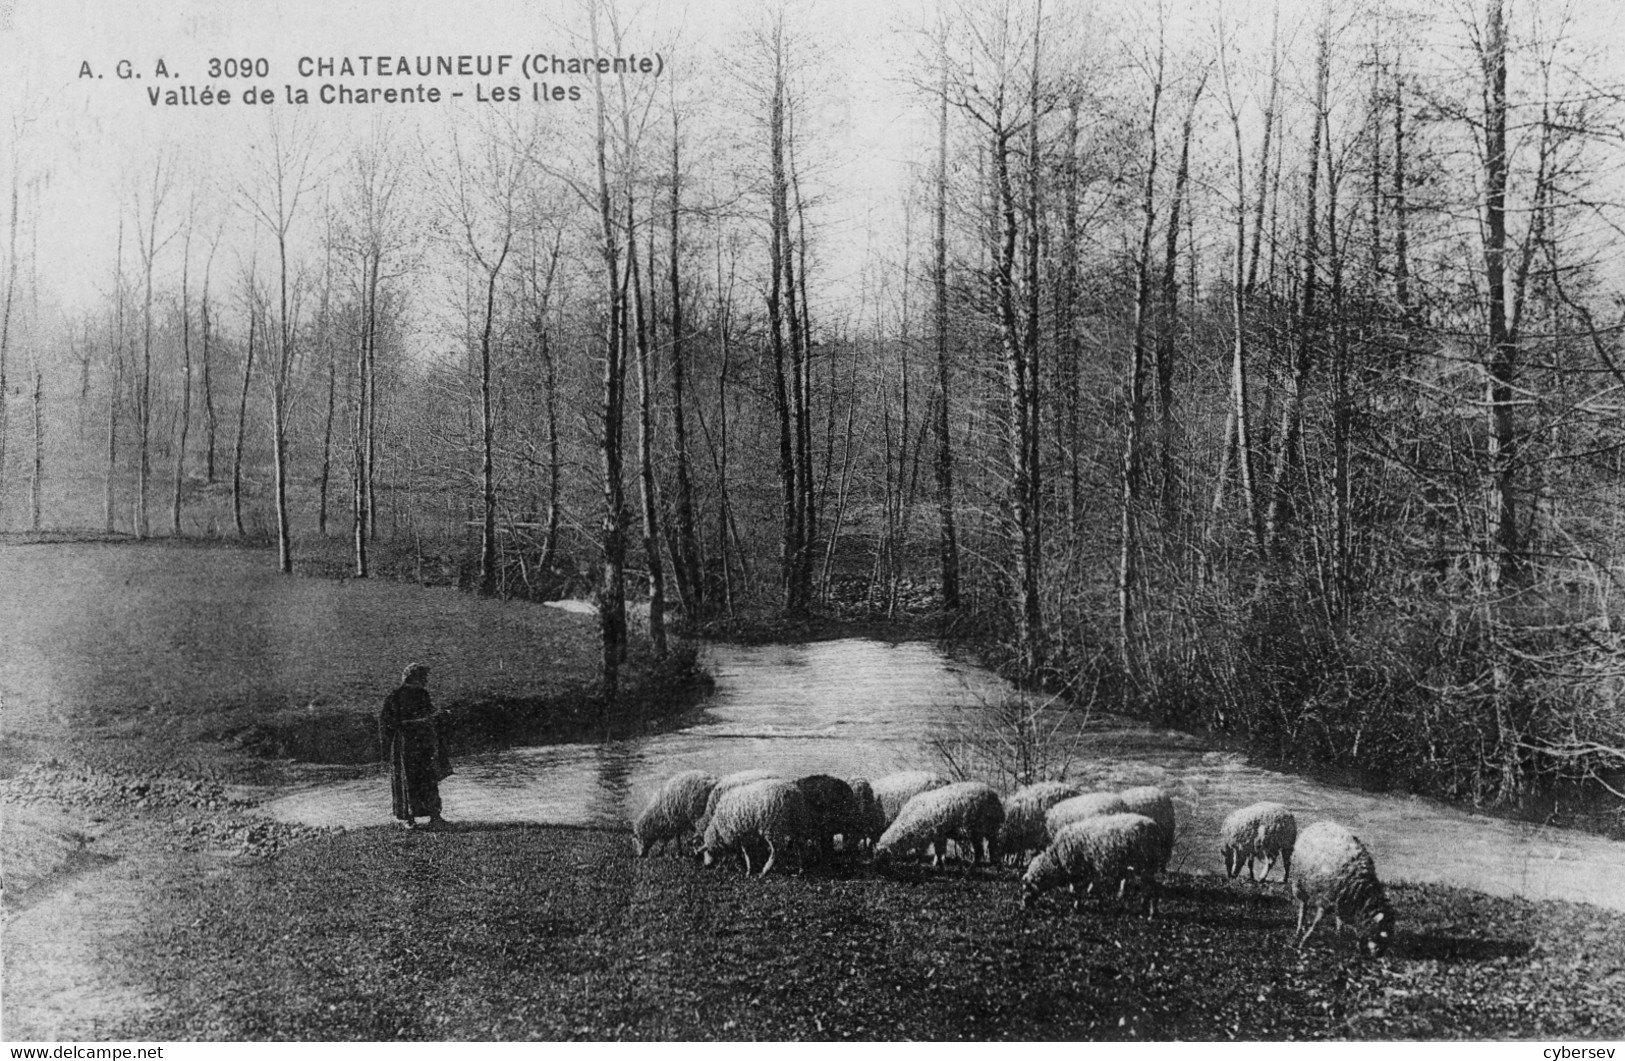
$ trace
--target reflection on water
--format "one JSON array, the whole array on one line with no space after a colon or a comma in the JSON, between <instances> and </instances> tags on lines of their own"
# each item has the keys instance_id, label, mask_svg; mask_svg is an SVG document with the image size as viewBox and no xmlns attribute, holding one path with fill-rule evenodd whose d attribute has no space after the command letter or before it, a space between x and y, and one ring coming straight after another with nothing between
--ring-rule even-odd
<instances>
[{"instance_id":1,"label":"reflection on water","mask_svg":"<svg viewBox=\"0 0 1625 1061\"><path fill-rule=\"evenodd\" d=\"M571 745L517 750L461 759L442 789L447 817L456 820L625 826L665 776L694 767L718 774L762 766L792 777L812 773L874 777L910 767L942 768L930 739L1009 691L996 676L949 660L930 644L846 640L802 645L708 647L705 662L716 678L716 690L699 722L683 730L604 745ZM1073 776L1087 787L1116 788L1155 782L1175 794L1181 821L1173 868L1221 873L1214 835L1229 810L1266 798L1292 806L1302 826L1325 817L1343 822L1363 837L1386 878L1457 884L1501 895L1574 899L1625 910L1625 844L1578 833L1478 816L1418 798L1360 792L1251 766L1238 754L1213 749L1195 738L1097 717L1082 736ZM352 827L389 822L387 786L377 778L304 790L276 801L267 810L280 819Z\"/></svg>"}]
</instances>

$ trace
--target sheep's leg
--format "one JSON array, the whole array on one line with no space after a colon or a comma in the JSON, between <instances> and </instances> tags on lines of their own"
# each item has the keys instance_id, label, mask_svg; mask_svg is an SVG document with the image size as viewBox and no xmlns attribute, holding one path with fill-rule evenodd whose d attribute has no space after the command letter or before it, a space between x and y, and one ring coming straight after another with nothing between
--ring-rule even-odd
<instances>
[{"instance_id":1,"label":"sheep's leg","mask_svg":"<svg viewBox=\"0 0 1625 1061\"><path fill-rule=\"evenodd\" d=\"M1282 851L1281 856L1283 867L1283 885L1289 880L1291 861L1292 856L1290 851Z\"/></svg>"},{"instance_id":2,"label":"sheep's leg","mask_svg":"<svg viewBox=\"0 0 1625 1061\"><path fill-rule=\"evenodd\" d=\"M1276 860L1275 855L1269 855L1267 861L1266 868L1260 880L1267 881L1270 874L1273 870Z\"/></svg>"},{"instance_id":3,"label":"sheep's leg","mask_svg":"<svg viewBox=\"0 0 1625 1061\"><path fill-rule=\"evenodd\" d=\"M745 869L745 873L748 877L752 871L749 847L747 844L741 844L740 849L740 855L743 860Z\"/></svg>"},{"instance_id":4,"label":"sheep's leg","mask_svg":"<svg viewBox=\"0 0 1625 1061\"><path fill-rule=\"evenodd\" d=\"M777 851L771 839L767 839L766 842L768 849L768 856L761 869L760 875L765 877L771 868L777 856Z\"/></svg>"},{"instance_id":5,"label":"sheep's leg","mask_svg":"<svg viewBox=\"0 0 1625 1061\"><path fill-rule=\"evenodd\" d=\"M1300 951L1304 948L1308 940L1320 923L1325 913L1325 908L1317 906L1315 914L1307 929L1303 931L1298 946ZM1303 917L1307 904L1300 904L1300 913L1299 920L1301 929Z\"/></svg>"}]
</instances>

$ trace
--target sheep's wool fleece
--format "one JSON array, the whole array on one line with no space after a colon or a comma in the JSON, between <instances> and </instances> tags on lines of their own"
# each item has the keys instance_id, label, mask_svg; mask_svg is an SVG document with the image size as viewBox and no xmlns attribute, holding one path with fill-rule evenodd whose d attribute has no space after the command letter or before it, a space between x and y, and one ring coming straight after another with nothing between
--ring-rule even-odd
<instances>
[{"instance_id":1,"label":"sheep's wool fleece","mask_svg":"<svg viewBox=\"0 0 1625 1061\"><path fill-rule=\"evenodd\" d=\"M949 785L949 780L928 771L918 770L894 773L873 782L872 789L884 816L884 827L894 822L903 807L915 796L922 792Z\"/></svg>"},{"instance_id":2,"label":"sheep's wool fleece","mask_svg":"<svg viewBox=\"0 0 1625 1061\"><path fill-rule=\"evenodd\" d=\"M882 836L877 847L877 853L906 854L948 838L978 839L995 837L1003 820L1002 803L994 789L982 782L960 782L922 792L909 800Z\"/></svg>"},{"instance_id":3,"label":"sheep's wool fleece","mask_svg":"<svg viewBox=\"0 0 1625 1061\"><path fill-rule=\"evenodd\" d=\"M1056 804L1046 813L1046 828L1048 836L1054 838L1067 824L1088 818L1128 812L1128 806L1119 794L1112 792L1091 792L1072 797Z\"/></svg>"},{"instance_id":4,"label":"sheep's wool fleece","mask_svg":"<svg viewBox=\"0 0 1625 1061\"><path fill-rule=\"evenodd\" d=\"M1370 854L1358 838L1346 828L1335 823L1323 821L1312 824L1299 834L1295 845L1293 893L1309 905L1334 911L1340 918L1350 919L1382 907L1387 902Z\"/></svg>"},{"instance_id":5,"label":"sheep's wool fleece","mask_svg":"<svg viewBox=\"0 0 1625 1061\"><path fill-rule=\"evenodd\" d=\"M1171 797L1162 788L1155 786L1140 786L1125 790L1120 794L1129 812L1143 815L1154 820L1163 832L1162 863L1161 868L1165 868L1171 855L1176 833L1175 809Z\"/></svg>"},{"instance_id":6,"label":"sheep's wool fleece","mask_svg":"<svg viewBox=\"0 0 1625 1061\"><path fill-rule=\"evenodd\" d=\"M1004 801L1005 818L1000 830L999 843L1001 850L1012 852L1041 848L1048 842L1045 822L1047 813L1055 804L1080 794L1075 786L1059 781L1041 781L1023 787Z\"/></svg>"},{"instance_id":7,"label":"sheep's wool fleece","mask_svg":"<svg viewBox=\"0 0 1625 1061\"><path fill-rule=\"evenodd\" d=\"M762 780L777 778L776 774L769 770L757 768L727 774L720 778L710 792L703 813L697 820L696 824L702 832L714 814L719 800L727 791Z\"/></svg>"},{"instance_id":8,"label":"sheep's wool fleece","mask_svg":"<svg viewBox=\"0 0 1625 1061\"><path fill-rule=\"evenodd\" d=\"M1221 828L1221 844L1241 852L1242 856L1255 855L1266 857L1293 849L1296 832L1295 818L1286 806L1279 803L1266 801L1238 809L1226 817Z\"/></svg>"},{"instance_id":9,"label":"sheep's wool fleece","mask_svg":"<svg viewBox=\"0 0 1625 1061\"><path fill-rule=\"evenodd\" d=\"M804 796L795 783L781 779L766 779L732 788L720 797L706 831L704 846L707 851L721 853L735 849L743 839L758 837L777 846L790 841L804 841L812 835L812 819Z\"/></svg>"},{"instance_id":10,"label":"sheep's wool fleece","mask_svg":"<svg viewBox=\"0 0 1625 1061\"><path fill-rule=\"evenodd\" d=\"M1024 883L1041 892L1068 884L1101 881L1111 884L1133 877L1152 878L1161 862L1162 829L1152 819L1140 814L1117 813L1080 819L1064 826L1055 836L1050 846L1032 860L1023 878Z\"/></svg>"},{"instance_id":11,"label":"sheep's wool fleece","mask_svg":"<svg viewBox=\"0 0 1625 1061\"><path fill-rule=\"evenodd\" d=\"M654 794L634 823L634 834L642 846L680 837L688 833L703 814L718 779L702 770L687 770L669 777Z\"/></svg>"}]
</instances>

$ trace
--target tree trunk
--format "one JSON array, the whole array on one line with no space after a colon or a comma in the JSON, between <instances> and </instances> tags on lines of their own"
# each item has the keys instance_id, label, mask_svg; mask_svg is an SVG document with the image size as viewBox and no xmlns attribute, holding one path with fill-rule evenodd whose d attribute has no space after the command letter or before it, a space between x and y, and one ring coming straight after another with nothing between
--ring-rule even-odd
<instances>
[{"instance_id":1,"label":"tree trunk","mask_svg":"<svg viewBox=\"0 0 1625 1061\"><path fill-rule=\"evenodd\" d=\"M481 520L480 592L484 596L493 596L497 593L496 492L494 462L494 421L492 403L492 368L491 347L494 324L496 291L502 259L487 271L484 319L480 340L481 458L482 511Z\"/></svg>"},{"instance_id":2,"label":"tree trunk","mask_svg":"<svg viewBox=\"0 0 1625 1061\"><path fill-rule=\"evenodd\" d=\"M33 369L32 415L33 470L31 478L30 499L30 528L37 533L42 528L42 487L44 464L43 397L43 375L36 352Z\"/></svg>"},{"instance_id":3,"label":"tree trunk","mask_svg":"<svg viewBox=\"0 0 1625 1061\"><path fill-rule=\"evenodd\" d=\"M274 488L278 541L278 569L285 574L292 574L292 551L288 504L287 461L287 387L291 368L293 323L290 319L287 270L287 249L285 236L278 239L279 265L279 316L278 359L272 376Z\"/></svg>"},{"instance_id":4,"label":"tree trunk","mask_svg":"<svg viewBox=\"0 0 1625 1061\"><path fill-rule=\"evenodd\" d=\"M1141 474L1141 438L1144 415L1144 384L1149 355L1147 351L1151 294L1151 255L1155 218L1155 183L1158 165L1158 121L1163 83L1163 62L1159 52L1153 85L1149 120L1150 148L1142 199L1142 229L1136 265L1136 288L1133 337L1126 377L1127 416L1120 470L1120 528L1117 588L1119 655L1124 677L1124 706L1137 694L1140 671L1136 658L1133 631L1136 620L1134 608L1137 572L1135 563L1137 514Z\"/></svg>"},{"instance_id":5,"label":"tree trunk","mask_svg":"<svg viewBox=\"0 0 1625 1061\"><path fill-rule=\"evenodd\" d=\"M607 737L611 708L618 698L618 676L626 645L625 563L627 515L623 487L622 427L624 411L624 353L625 289L621 274L615 216L610 189L607 150L607 126L602 73L594 78L596 127L595 146L599 216L608 319L601 382L602 407L599 443L604 505L601 529L603 573L599 596L601 655L602 726ZM593 49L598 52L597 6L593 7L590 17Z\"/></svg>"},{"instance_id":6,"label":"tree trunk","mask_svg":"<svg viewBox=\"0 0 1625 1061\"><path fill-rule=\"evenodd\" d=\"M638 433L637 437L643 546L648 573L649 601L648 631L655 658L663 658L667 653L664 613L665 606L664 569L660 544L659 509L652 452L654 443L653 400L648 329L640 267L637 261L632 197L628 195L628 267L631 277L638 387ZM651 284L653 263L651 258Z\"/></svg>"},{"instance_id":7,"label":"tree trunk","mask_svg":"<svg viewBox=\"0 0 1625 1061\"><path fill-rule=\"evenodd\" d=\"M1007 450L1010 472L1007 494L1014 561L1014 599L1018 668L1024 676L1036 675L1040 661L1039 640L1042 634L1035 512L1031 511L1033 470L1029 465L1032 451L1028 443L1030 428L1029 374L1025 335L1018 322L1014 275L1019 226L1010 169L1009 128L999 121L993 127L990 147L999 228L993 282L999 327L1009 420Z\"/></svg>"},{"instance_id":8,"label":"tree trunk","mask_svg":"<svg viewBox=\"0 0 1625 1061\"><path fill-rule=\"evenodd\" d=\"M768 311L773 369L773 399L778 421L782 527L780 575L786 611L792 615L801 613L806 602L799 596L796 575L802 537L797 479L796 430L790 392L794 385L787 377L786 361L794 372L794 352L787 351L785 303L791 306L789 327L793 329L794 285L788 234L788 191L785 167L785 93L782 46L782 27L776 27L774 83L769 103L770 197L770 226ZM785 277L792 277L787 292Z\"/></svg>"},{"instance_id":9,"label":"tree trunk","mask_svg":"<svg viewBox=\"0 0 1625 1061\"><path fill-rule=\"evenodd\" d=\"M205 422L206 465L205 470L206 482L211 485L216 481L216 459L217 415L214 403L212 380L212 361L210 356L211 320L207 275L200 308L201 348L200 354L202 386Z\"/></svg>"},{"instance_id":10,"label":"tree trunk","mask_svg":"<svg viewBox=\"0 0 1625 1061\"><path fill-rule=\"evenodd\" d=\"M1156 370L1158 405L1158 454L1160 465L1159 487L1161 496L1164 535L1170 535L1177 516L1180 492L1175 459L1177 422L1173 414L1173 369L1179 317L1177 274L1177 257L1181 208L1185 200L1188 185L1190 147L1196 110L1205 85L1205 70L1193 92L1182 126L1180 155L1167 225L1160 297L1162 316L1156 344Z\"/></svg>"},{"instance_id":11,"label":"tree trunk","mask_svg":"<svg viewBox=\"0 0 1625 1061\"><path fill-rule=\"evenodd\" d=\"M7 375L17 270L16 240L20 217L19 156L13 143L13 164L8 227L7 274L3 308L0 312L0 530L4 527L6 472L6 444L9 433L9 385ZM122 284L116 296L122 298ZM121 226L120 249L122 245L122 230Z\"/></svg>"},{"instance_id":12,"label":"tree trunk","mask_svg":"<svg viewBox=\"0 0 1625 1061\"><path fill-rule=\"evenodd\" d=\"M1271 545L1278 545L1284 526L1294 518L1296 503L1291 495L1299 488L1298 478L1306 473L1299 460L1303 410L1319 332L1316 302L1320 278L1320 254L1318 200L1321 139L1326 120L1330 57L1330 22L1322 22L1317 44L1315 109L1312 117L1305 199L1303 254L1295 356L1276 443L1271 480L1271 499L1266 520L1266 541Z\"/></svg>"},{"instance_id":13,"label":"tree trunk","mask_svg":"<svg viewBox=\"0 0 1625 1061\"><path fill-rule=\"evenodd\" d=\"M949 333L949 307L947 263L948 72L945 59L939 113L933 260L934 318L937 388L938 394L932 424L935 437L934 468L939 522L938 545L939 577L944 610L956 611L961 603L959 545L955 511L954 470L950 424L950 400L952 385ZM1066 307L1066 320L1070 323L1070 307ZM849 418L848 437L850 441L851 427Z\"/></svg>"},{"instance_id":14,"label":"tree trunk","mask_svg":"<svg viewBox=\"0 0 1625 1061\"><path fill-rule=\"evenodd\" d=\"M1396 60L1393 84L1394 100L1393 188L1395 296L1402 319L1409 321L1411 314L1411 306L1409 284L1407 183L1406 168L1406 141L1404 89L1400 62Z\"/></svg>"},{"instance_id":15,"label":"tree trunk","mask_svg":"<svg viewBox=\"0 0 1625 1061\"><path fill-rule=\"evenodd\" d=\"M699 617L705 610L705 592L695 520L686 419L686 355L680 265L681 176L678 115L674 104L673 113L669 213L670 249L668 272L670 307L670 352L672 391L672 422L675 469L677 523L673 553L673 566L682 605L690 617Z\"/></svg>"},{"instance_id":16,"label":"tree trunk","mask_svg":"<svg viewBox=\"0 0 1625 1061\"><path fill-rule=\"evenodd\" d=\"M249 332L237 421L237 427L232 466L232 490L234 522L237 537L241 538L245 536L242 507L242 467L248 398L255 352L258 312L256 308L251 307Z\"/></svg>"},{"instance_id":17,"label":"tree trunk","mask_svg":"<svg viewBox=\"0 0 1625 1061\"><path fill-rule=\"evenodd\" d=\"M189 434L192 371L189 290L190 239L191 234L189 225L183 253L182 298L183 398L179 424L179 435L175 460L174 488L172 502L171 534L178 538L182 533L182 511L186 448Z\"/></svg>"},{"instance_id":18,"label":"tree trunk","mask_svg":"<svg viewBox=\"0 0 1625 1061\"><path fill-rule=\"evenodd\" d=\"M1489 584L1496 587L1515 580L1521 575L1522 551L1517 525L1516 474L1518 455L1514 419L1514 402L1518 355L1516 340L1508 323L1505 256L1507 247L1506 198L1508 182L1506 38L1502 0L1488 0L1481 58L1484 78L1484 250L1488 303L1488 332L1489 354L1487 367L1489 494Z\"/></svg>"}]
</instances>

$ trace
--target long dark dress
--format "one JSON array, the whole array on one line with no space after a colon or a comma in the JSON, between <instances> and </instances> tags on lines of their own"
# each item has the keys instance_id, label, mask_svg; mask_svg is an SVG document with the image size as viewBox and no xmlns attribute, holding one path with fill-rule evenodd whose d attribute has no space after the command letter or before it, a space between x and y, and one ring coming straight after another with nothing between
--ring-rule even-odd
<instances>
[{"instance_id":1,"label":"long dark dress","mask_svg":"<svg viewBox=\"0 0 1625 1061\"><path fill-rule=\"evenodd\" d=\"M395 818L408 821L415 817L438 817L443 810L438 785L440 779L452 772L441 740L433 707L427 689L416 685L403 685L389 695L380 715L380 732L391 769L392 812Z\"/></svg>"}]
</instances>

